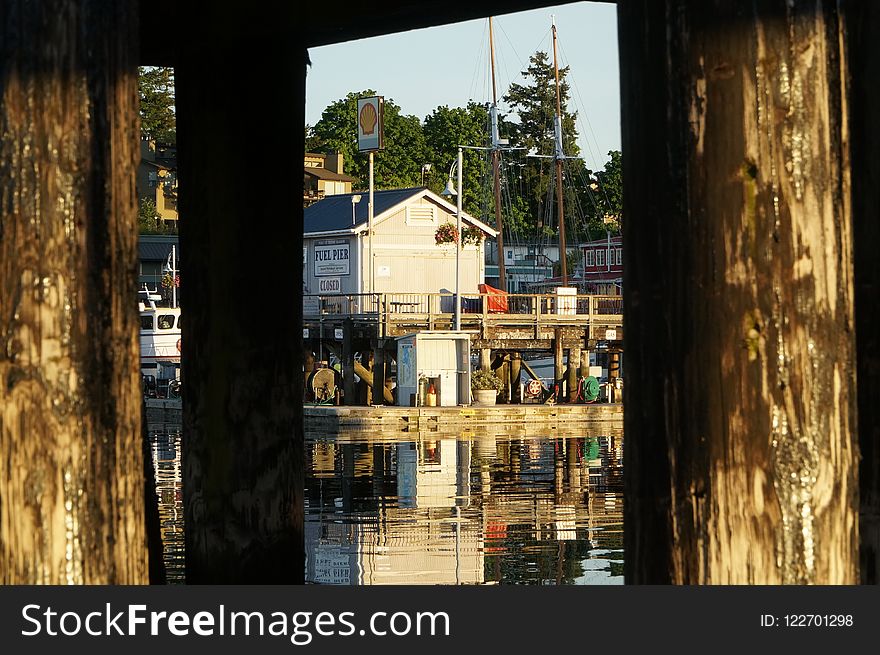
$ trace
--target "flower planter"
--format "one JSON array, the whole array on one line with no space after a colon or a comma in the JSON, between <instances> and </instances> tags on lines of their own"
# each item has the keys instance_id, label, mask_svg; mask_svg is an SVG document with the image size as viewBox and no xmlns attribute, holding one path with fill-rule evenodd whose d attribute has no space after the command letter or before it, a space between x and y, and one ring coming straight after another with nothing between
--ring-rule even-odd
<instances>
[{"instance_id":1,"label":"flower planter","mask_svg":"<svg viewBox=\"0 0 880 655\"><path fill-rule=\"evenodd\" d=\"M489 389L487 390L473 390L475 404L482 405L496 405L497 391L493 389Z\"/></svg>"}]
</instances>

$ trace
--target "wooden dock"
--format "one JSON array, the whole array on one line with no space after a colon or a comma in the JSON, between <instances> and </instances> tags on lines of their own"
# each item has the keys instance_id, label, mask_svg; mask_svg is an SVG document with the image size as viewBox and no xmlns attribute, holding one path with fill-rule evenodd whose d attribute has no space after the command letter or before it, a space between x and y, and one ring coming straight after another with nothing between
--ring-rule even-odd
<instances>
[{"instance_id":1,"label":"wooden dock","mask_svg":"<svg viewBox=\"0 0 880 655\"><path fill-rule=\"evenodd\" d=\"M551 429L586 423L607 423L611 429L623 427L623 404L587 404L541 405L521 404L519 405L472 406L466 407L326 406L306 405L303 411L306 432L318 432L322 430L373 431L384 433L407 432L447 432L451 430L481 429L490 426L544 426Z\"/></svg>"}]
</instances>

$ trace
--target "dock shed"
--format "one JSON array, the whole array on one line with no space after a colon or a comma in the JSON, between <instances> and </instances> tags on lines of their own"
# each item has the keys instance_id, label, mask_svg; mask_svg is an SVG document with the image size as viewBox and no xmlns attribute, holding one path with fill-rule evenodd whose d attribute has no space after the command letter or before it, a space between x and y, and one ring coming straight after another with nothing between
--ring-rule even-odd
<instances>
[{"instance_id":1,"label":"dock shed","mask_svg":"<svg viewBox=\"0 0 880 655\"><path fill-rule=\"evenodd\" d=\"M397 362L398 370L397 392L398 406L427 406L427 395L432 385L437 397L436 406L451 407L470 404L470 336L467 332L445 331L425 331L397 338Z\"/></svg>"}]
</instances>

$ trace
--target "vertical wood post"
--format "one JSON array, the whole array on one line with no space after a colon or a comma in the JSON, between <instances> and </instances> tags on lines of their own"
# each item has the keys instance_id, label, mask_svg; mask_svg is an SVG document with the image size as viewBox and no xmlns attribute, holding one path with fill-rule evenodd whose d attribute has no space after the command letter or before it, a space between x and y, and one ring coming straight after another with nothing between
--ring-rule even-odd
<instances>
[{"instance_id":1,"label":"vertical wood post","mask_svg":"<svg viewBox=\"0 0 880 655\"><path fill-rule=\"evenodd\" d=\"M0 36L5 58L0 75L0 192L3 202L0 224L0 380L0 584L142 584L148 581L144 508L144 487L136 289L137 235L135 173L140 154L137 112L137 18L131 3L56 0L48 3L3 3Z\"/></svg>"},{"instance_id":2,"label":"vertical wood post","mask_svg":"<svg viewBox=\"0 0 880 655\"><path fill-rule=\"evenodd\" d=\"M522 358L520 352L512 352L510 358L509 374L510 398L512 403L517 404L522 402L520 381L522 365Z\"/></svg>"},{"instance_id":3,"label":"vertical wood post","mask_svg":"<svg viewBox=\"0 0 880 655\"><path fill-rule=\"evenodd\" d=\"M581 360L581 348L570 348L567 360L568 368L568 400L573 403L577 401L578 385L578 378L580 370Z\"/></svg>"},{"instance_id":4,"label":"vertical wood post","mask_svg":"<svg viewBox=\"0 0 880 655\"><path fill-rule=\"evenodd\" d=\"M299 253L302 239L302 208L290 200L288 168L278 166L272 152L296 159L303 151L304 94L305 72L304 52L294 30L298 20L292 7L263 14L258 7L239 7L235 31L226 22L230 16L222 3L194 3L180 7L180 60L176 68L182 267L185 272L183 340L190 345L184 352L184 486L187 583L301 583L303 579L303 449L301 380L302 269L291 264L291 253Z\"/></svg>"},{"instance_id":5,"label":"vertical wood post","mask_svg":"<svg viewBox=\"0 0 880 655\"><path fill-rule=\"evenodd\" d=\"M344 400L344 405L355 405L354 361L353 348L353 322L351 318L346 318L343 323L342 365Z\"/></svg>"},{"instance_id":6,"label":"vertical wood post","mask_svg":"<svg viewBox=\"0 0 880 655\"><path fill-rule=\"evenodd\" d=\"M384 340L379 339L374 347L373 371L373 389L372 400L374 405L380 405L384 404L384 394L383 390L385 387L385 363Z\"/></svg>"},{"instance_id":7,"label":"vertical wood post","mask_svg":"<svg viewBox=\"0 0 880 655\"><path fill-rule=\"evenodd\" d=\"M564 398L564 354L563 347L562 332L560 328L556 328L554 342L554 379L556 387L555 396L557 402L562 402Z\"/></svg>"},{"instance_id":8,"label":"vertical wood post","mask_svg":"<svg viewBox=\"0 0 880 655\"><path fill-rule=\"evenodd\" d=\"M876 39L880 25L880 9L877 4L847 0L843 3L846 11L851 80L850 92L854 102L850 103L850 113L853 209L856 350L858 357L856 375L858 382L858 423L861 460L859 469L860 533L860 574L862 584L878 584L880 580L880 404L876 401L880 385L880 308L880 221L880 195L877 184L880 174L880 91L876 85L880 75L880 42Z\"/></svg>"},{"instance_id":9,"label":"vertical wood post","mask_svg":"<svg viewBox=\"0 0 880 655\"><path fill-rule=\"evenodd\" d=\"M581 349L580 366L580 376L584 378L589 376L589 356L590 352L588 348Z\"/></svg>"},{"instance_id":10,"label":"vertical wood post","mask_svg":"<svg viewBox=\"0 0 880 655\"><path fill-rule=\"evenodd\" d=\"M626 433L625 575L628 583L800 583L841 584L857 582L857 444L855 440L854 305L846 79L845 30L835 3L770 1L623 0L618 11L622 78L624 174L625 314L628 375Z\"/></svg>"},{"instance_id":11,"label":"vertical wood post","mask_svg":"<svg viewBox=\"0 0 880 655\"><path fill-rule=\"evenodd\" d=\"M481 348L479 352L479 366L481 370L485 371L489 371L491 367L491 348Z\"/></svg>"}]
</instances>

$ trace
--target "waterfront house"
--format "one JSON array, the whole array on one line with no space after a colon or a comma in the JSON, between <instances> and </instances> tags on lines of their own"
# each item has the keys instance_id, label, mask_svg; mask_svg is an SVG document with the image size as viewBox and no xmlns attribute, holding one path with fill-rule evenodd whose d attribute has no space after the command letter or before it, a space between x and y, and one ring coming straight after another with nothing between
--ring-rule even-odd
<instances>
[{"instance_id":1,"label":"waterfront house","mask_svg":"<svg viewBox=\"0 0 880 655\"><path fill-rule=\"evenodd\" d=\"M306 153L304 157L304 207L331 195L350 193L355 178L344 174L344 157L342 153L336 153L332 155L317 153Z\"/></svg>"},{"instance_id":2,"label":"waterfront house","mask_svg":"<svg viewBox=\"0 0 880 655\"><path fill-rule=\"evenodd\" d=\"M591 293L603 295L621 295L622 291L623 262L622 257L622 236L609 236L605 238L581 244L583 273L581 287L585 293Z\"/></svg>"},{"instance_id":3,"label":"waterfront house","mask_svg":"<svg viewBox=\"0 0 880 655\"><path fill-rule=\"evenodd\" d=\"M456 207L428 189L418 188L375 191L372 238L368 237L368 193L332 195L304 209L303 276L305 294L354 294L374 292L403 294L454 293L456 283L456 246L451 243L437 245L436 233L441 226L456 223ZM460 252L460 290L462 294L476 294L485 274L484 253L485 238L479 238L477 243L467 243ZM495 230L463 211L462 226L475 230L483 237L495 237Z\"/></svg>"},{"instance_id":4,"label":"waterfront house","mask_svg":"<svg viewBox=\"0 0 880 655\"><path fill-rule=\"evenodd\" d=\"M166 228L176 226L178 222L177 199L177 173L176 148L172 145L157 143L153 140L141 139L141 160L137 170L136 181L136 190L139 204L142 200L149 200L154 203L158 219Z\"/></svg>"}]
</instances>

